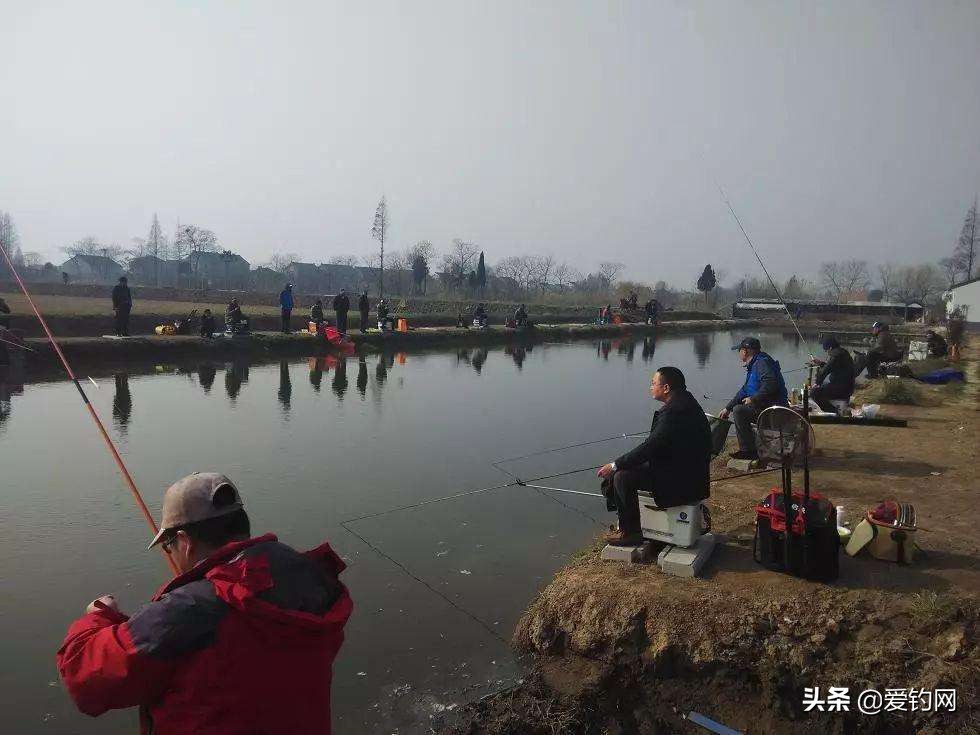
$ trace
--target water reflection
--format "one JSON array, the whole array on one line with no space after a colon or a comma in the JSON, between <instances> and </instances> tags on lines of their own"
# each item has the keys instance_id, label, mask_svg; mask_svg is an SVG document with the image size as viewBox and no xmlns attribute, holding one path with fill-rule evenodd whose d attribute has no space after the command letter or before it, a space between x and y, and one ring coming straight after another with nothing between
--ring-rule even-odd
<instances>
[{"instance_id":1,"label":"water reflection","mask_svg":"<svg viewBox=\"0 0 980 735\"><path fill-rule=\"evenodd\" d=\"M505 347L504 352L511 357L518 370L521 370L529 352L532 352L533 348L531 345L519 345L517 346L509 346Z\"/></svg>"},{"instance_id":2,"label":"water reflection","mask_svg":"<svg viewBox=\"0 0 980 735\"><path fill-rule=\"evenodd\" d=\"M115 390L112 408L112 413L115 425L120 433L124 435L132 413L132 398L129 386L129 376L125 373L118 373L114 374Z\"/></svg>"},{"instance_id":3,"label":"water reflection","mask_svg":"<svg viewBox=\"0 0 980 735\"><path fill-rule=\"evenodd\" d=\"M601 356L604 360L608 361L609 355L612 348L612 344L611 340L600 340L598 344L598 348L597 354Z\"/></svg>"},{"instance_id":4,"label":"water reflection","mask_svg":"<svg viewBox=\"0 0 980 735\"><path fill-rule=\"evenodd\" d=\"M345 357L340 357L337 363L332 384L332 390L337 397L342 400L348 386L347 372L346 374L347 363Z\"/></svg>"},{"instance_id":5,"label":"water reflection","mask_svg":"<svg viewBox=\"0 0 980 735\"><path fill-rule=\"evenodd\" d=\"M242 385L248 381L249 368L249 364L246 360L237 359L226 366L225 379L225 384L226 392L232 404L235 404L237 398L241 390Z\"/></svg>"},{"instance_id":6,"label":"water reflection","mask_svg":"<svg viewBox=\"0 0 980 735\"><path fill-rule=\"evenodd\" d=\"M217 368L213 363L203 363L198 366L198 377L199 383L206 395L210 393L214 381L216 376Z\"/></svg>"},{"instance_id":7,"label":"water reflection","mask_svg":"<svg viewBox=\"0 0 980 735\"><path fill-rule=\"evenodd\" d=\"M310 383L313 388L315 393L319 393L321 388L324 368L321 358L315 357L309 358L309 379Z\"/></svg>"},{"instance_id":8,"label":"water reflection","mask_svg":"<svg viewBox=\"0 0 980 735\"><path fill-rule=\"evenodd\" d=\"M292 393L292 389L289 368L289 364L287 360L281 360L279 366L279 380L278 399L282 406L284 414L289 414Z\"/></svg>"},{"instance_id":9,"label":"water reflection","mask_svg":"<svg viewBox=\"0 0 980 735\"><path fill-rule=\"evenodd\" d=\"M650 362L654 357L656 349L656 339L653 335L648 337L644 337L642 352L641 356L644 362Z\"/></svg>"},{"instance_id":10,"label":"water reflection","mask_svg":"<svg viewBox=\"0 0 980 735\"><path fill-rule=\"evenodd\" d=\"M632 363L634 359L636 341L631 338L627 338L618 342L616 346L617 348L617 354L624 356L627 363Z\"/></svg>"},{"instance_id":11,"label":"water reflection","mask_svg":"<svg viewBox=\"0 0 980 735\"><path fill-rule=\"evenodd\" d=\"M710 333L697 333L692 336L693 349L699 368L704 368L709 361L714 339L714 332Z\"/></svg>"},{"instance_id":12,"label":"water reflection","mask_svg":"<svg viewBox=\"0 0 980 735\"><path fill-rule=\"evenodd\" d=\"M363 399L366 395L366 391L368 380L368 374L366 358L361 356L358 361L358 374L356 380L357 389Z\"/></svg>"},{"instance_id":13,"label":"water reflection","mask_svg":"<svg viewBox=\"0 0 980 735\"><path fill-rule=\"evenodd\" d=\"M488 357L489 353L488 349L486 347L482 347L475 350L471 360L472 365L477 374L481 374L482 368Z\"/></svg>"},{"instance_id":14,"label":"water reflection","mask_svg":"<svg viewBox=\"0 0 980 735\"><path fill-rule=\"evenodd\" d=\"M15 354L5 355L0 353L0 379L0 429L2 429L5 421L9 418L12 411L12 397L23 393L24 374L23 369L23 358Z\"/></svg>"}]
</instances>

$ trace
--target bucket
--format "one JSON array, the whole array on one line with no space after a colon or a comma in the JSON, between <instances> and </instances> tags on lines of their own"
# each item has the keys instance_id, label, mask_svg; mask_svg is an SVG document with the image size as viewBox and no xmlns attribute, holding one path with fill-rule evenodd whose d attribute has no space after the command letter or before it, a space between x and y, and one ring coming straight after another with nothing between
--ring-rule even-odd
<instances>
[{"instance_id":1,"label":"bucket","mask_svg":"<svg viewBox=\"0 0 980 735\"><path fill-rule=\"evenodd\" d=\"M399 318L397 322L397 331L402 332L408 332L408 324L407 319Z\"/></svg>"}]
</instances>

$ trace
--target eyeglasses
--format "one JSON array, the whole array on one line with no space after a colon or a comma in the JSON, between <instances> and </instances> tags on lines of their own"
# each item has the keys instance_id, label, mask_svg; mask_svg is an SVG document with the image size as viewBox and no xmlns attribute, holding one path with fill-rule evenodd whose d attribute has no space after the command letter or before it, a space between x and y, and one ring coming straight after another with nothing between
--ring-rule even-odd
<instances>
[{"instance_id":1,"label":"eyeglasses","mask_svg":"<svg viewBox=\"0 0 980 735\"><path fill-rule=\"evenodd\" d=\"M170 553L178 537L178 533L176 532L165 540L161 542L161 547L165 553Z\"/></svg>"}]
</instances>

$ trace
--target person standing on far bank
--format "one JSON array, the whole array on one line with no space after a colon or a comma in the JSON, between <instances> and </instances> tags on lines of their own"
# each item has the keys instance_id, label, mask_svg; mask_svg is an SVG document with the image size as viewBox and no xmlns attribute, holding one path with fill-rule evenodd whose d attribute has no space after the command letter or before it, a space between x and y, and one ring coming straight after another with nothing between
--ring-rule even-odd
<instances>
[{"instance_id":1,"label":"person standing on far bank","mask_svg":"<svg viewBox=\"0 0 980 735\"><path fill-rule=\"evenodd\" d=\"M194 473L176 482L165 492L160 530L149 546L162 545L180 572L132 617L121 612L111 594L89 603L84 616L73 622L57 655L58 671L72 700L83 713L96 717L111 709L139 706L141 733L148 735L286 733L330 734L332 665L344 640L344 627L353 609L349 593L337 577L346 566L327 543L303 554L278 541L273 533L251 538L250 521L238 491L230 479L219 473Z\"/></svg>"},{"instance_id":2,"label":"person standing on far bank","mask_svg":"<svg viewBox=\"0 0 980 735\"><path fill-rule=\"evenodd\" d=\"M112 303L115 316L115 334L118 336L130 336L128 331L130 314L132 307L132 296L126 276L122 276L112 291Z\"/></svg>"},{"instance_id":3,"label":"person standing on far bank","mask_svg":"<svg viewBox=\"0 0 980 735\"><path fill-rule=\"evenodd\" d=\"M369 300L367 290L364 290L360 296L358 301L358 305L360 320L360 330L363 334L368 328L370 311L369 306Z\"/></svg>"},{"instance_id":4,"label":"person standing on far bank","mask_svg":"<svg viewBox=\"0 0 980 735\"><path fill-rule=\"evenodd\" d=\"M337 329L343 334L347 334L348 314L350 307L350 301L343 287L333 300L333 307L336 313L337 319Z\"/></svg>"},{"instance_id":5,"label":"person standing on far bank","mask_svg":"<svg viewBox=\"0 0 980 735\"><path fill-rule=\"evenodd\" d=\"M279 298L281 309L281 325L282 333L287 334L291 332L290 324L291 312L294 307L293 287L292 284L287 284L284 290L280 293Z\"/></svg>"}]
</instances>

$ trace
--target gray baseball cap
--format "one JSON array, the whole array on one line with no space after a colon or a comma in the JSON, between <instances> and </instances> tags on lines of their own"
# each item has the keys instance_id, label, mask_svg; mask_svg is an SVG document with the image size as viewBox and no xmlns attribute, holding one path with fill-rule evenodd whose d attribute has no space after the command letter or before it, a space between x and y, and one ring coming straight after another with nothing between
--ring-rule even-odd
<instances>
[{"instance_id":1,"label":"gray baseball cap","mask_svg":"<svg viewBox=\"0 0 980 735\"><path fill-rule=\"evenodd\" d=\"M230 479L222 474L211 472L191 474L177 481L168 488L165 493L159 530L147 548L151 548L161 542L168 533L178 528L194 523L230 514L244 508L243 502L237 489ZM226 492L219 493L224 488Z\"/></svg>"}]
</instances>

